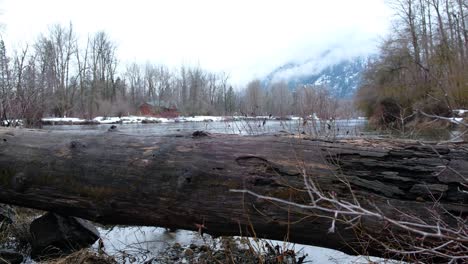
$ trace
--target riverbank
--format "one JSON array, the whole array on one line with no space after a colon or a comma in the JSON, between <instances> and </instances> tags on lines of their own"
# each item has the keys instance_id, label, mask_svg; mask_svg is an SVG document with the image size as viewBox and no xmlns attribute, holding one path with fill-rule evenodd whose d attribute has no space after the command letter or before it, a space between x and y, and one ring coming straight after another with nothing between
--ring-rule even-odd
<instances>
[{"instance_id":1,"label":"riverbank","mask_svg":"<svg viewBox=\"0 0 468 264\"><path fill-rule=\"evenodd\" d=\"M202 236L197 232L182 230L170 230L158 227L142 226L101 226L96 224L100 234L100 240L96 242L90 247L79 250L69 255L45 261L35 261L29 256L31 236L28 231L30 223L35 219L41 216L45 212L18 207L10 207L16 216L10 226L9 231L1 234L6 235L0 243L0 247L15 253L23 259L19 263L33 264L42 263L52 264L115 263L213 263L228 263L232 261L236 263L321 263L325 264L344 263L370 263L399 263L401 262L366 256L353 256L331 249L291 243L283 241L249 238L236 236L214 238L206 234Z\"/></svg>"},{"instance_id":2,"label":"riverbank","mask_svg":"<svg viewBox=\"0 0 468 264\"><path fill-rule=\"evenodd\" d=\"M92 119L85 119L69 117L48 117L41 120L43 125L77 125L110 124L136 124L140 123L147 124L155 123L188 122L210 122L233 121L239 121L244 120L253 121L276 120L302 120L302 117L292 116L281 117L271 116L182 116L173 118L169 118L146 116L133 116L111 117L105 117L99 116Z\"/></svg>"}]
</instances>

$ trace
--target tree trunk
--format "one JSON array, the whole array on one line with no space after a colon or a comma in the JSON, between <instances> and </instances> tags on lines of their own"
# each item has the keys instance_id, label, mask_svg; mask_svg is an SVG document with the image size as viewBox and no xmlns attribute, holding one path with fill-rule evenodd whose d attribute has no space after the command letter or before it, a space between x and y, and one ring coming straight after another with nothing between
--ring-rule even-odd
<instances>
[{"instance_id":1,"label":"tree trunk","mask_svg":"<svg viewBox=\"0 0 468 264\"><path fill-rule=\"evenodd\" d=\"M349 200L353 196L340 179L351 182L356 198L364 205L373 204L394 219L402 213L395 210L407 211L421 217L427 217L426 207L432 205L433 195L450 212L467 215L468 196L461 176L468 175L468 152L466 144L435 145L422 145L415 142L406 142L356 139L332 142L287 136L246 137L230 135L196 135L145 136L124 134L117 131L88 133L15 129L0 129L0 202L50 211L79 217L106 224L147 225L194 230L202 230L213 235L248 235L289 241L337 249L351 254L362 253L383 256L384 251L376 247L364 249L353 243L358 241L355 231L338 222L336 233L327 233L332 221L328 218L316 217L315 212L284 206L245 194L229 192L233 189L247 189L261 194L306 204L310 201L304 188L303 168L311 176L325 193L335 192L340 199ZM372 234L386 236L382 221L368 219L363 227Z\"/></svg>"}]
</instances>

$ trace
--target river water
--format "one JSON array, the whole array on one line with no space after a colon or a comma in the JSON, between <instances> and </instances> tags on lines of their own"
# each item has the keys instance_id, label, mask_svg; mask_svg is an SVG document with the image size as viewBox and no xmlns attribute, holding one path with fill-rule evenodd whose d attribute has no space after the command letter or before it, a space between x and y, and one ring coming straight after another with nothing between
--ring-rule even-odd
<instances>
[{"instance_id":1,"label":"river water","mask_svg":"<svg viewBox=\"0 0 468 264\"><path fill-rule=\"evenodd\" d=\"M206 131L212 133L234 134L247 135L256 135L282 132L295 133L305 133L312 136L335 137L357 136L363 134L367 125L367 120L349 119L351 120L321 121L308 121L305 123L300 120L290 120L286 121L268 120L219 121L213 122L172 122L152 124L116 124L118 130L126 134L147 135L162 135L182 133L191 133L195 131ZM85 132L107 131L111 125L108 124L104 125L66 125L44 126L44 130L69 130Z\"/></svg>"},{"instance_id":2,"label":"river water","mask_svg":"<svg viewBox=\"0 0 468 264\"><path fill-rule=\"evenodd\" d=\"M205 131L213 133L249 135L255 135L270 134L284 132L295 134L305 134L312 137L331 138L364 137L381 137L404 138L420 140L435 141L446 140L459 141L463 139L468 140L467 134L463 135L462 131L458 129L450 129L433 127L428 129L407 131L403 134L397 131L386 133L374 131L368 128L368 121L363 119L356 119L327 121L309 120L305 123L301 120L294 120L282 121L269 119L265 121L261 120L224 121L204 122L168 122L152 124L130 123L132 124L116 124L119 131L126 134L143 135L160 135L192 133L195 131ZM102 124L98 125L50 125L42 127L45 130L51 130L74 131L81 133L94 133L102 131L107 131L111 125L109 124Z\"/></svg>"}]
</instances>

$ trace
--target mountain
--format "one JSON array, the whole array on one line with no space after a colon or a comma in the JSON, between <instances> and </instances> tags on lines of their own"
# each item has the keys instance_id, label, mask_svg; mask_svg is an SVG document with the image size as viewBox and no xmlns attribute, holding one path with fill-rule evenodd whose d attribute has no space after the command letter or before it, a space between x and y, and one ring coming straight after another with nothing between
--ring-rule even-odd
<instances>
[{"instance_id":1,"label":"mountain","mask_svg":"<svg viewBox=\"0 0 468 264\"><path fill-rule=\"evenodd\" d=\"M273 82L280 81L286 81L292 91L299 86L306 85L322 85L328 88L334 96L341 98L351 97L354 93L360 84L363 72L366 67L369 57L358 57L342 60L330 58L329 53L325 53L319 58L311 59L301 63L288 63L279 67L272 72L263 80L263 84L267 86Z\"/></svg>"}]
</instances>

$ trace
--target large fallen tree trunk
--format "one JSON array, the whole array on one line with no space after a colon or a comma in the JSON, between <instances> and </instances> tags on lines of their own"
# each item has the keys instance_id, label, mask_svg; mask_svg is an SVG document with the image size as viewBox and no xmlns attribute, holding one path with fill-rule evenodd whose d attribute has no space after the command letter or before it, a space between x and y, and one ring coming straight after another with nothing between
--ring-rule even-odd
<instances>
[{"instance_id":1,"label":"large fallen tree trunk","mask_svg":"<svg viewBox=\"0 0 468 264\"><path fill-rule=\"evenodd\" d=\"M353 196L363 205L372 206L396 219L405 211L423 218L428 217L427 207L432 206L434 197L450 213L467 216L466 176L468 172L468 152L466 144L424 145L418 143L375 140L346 140L334 142L287 136L269 136L245 137L230 135L185 135L153 136L129 135L118 132L105 132L85 133L18 129L14 130L2 129L0 133L0 202L51 211L83 218L106 224L147 225L203 231L213 235L248 235L289 241L337 249L351 254L362 253L384 256L383 247L359 247L359 233L342 222L336 222L336 233L328 232L333 221L323 213L290 206L243 193L230 192L234 189L241 189L306 205L310 203L310 197L304 186L304 172L311 177L323 193L336 195L339 199L351 201ZM375 237L388 236L384 221L368 218L360 227ZM347 182L354 190L354 194L350 193Z\"/></svg>"}]
</instances>

